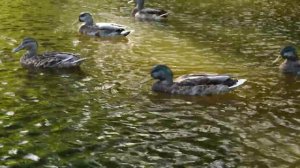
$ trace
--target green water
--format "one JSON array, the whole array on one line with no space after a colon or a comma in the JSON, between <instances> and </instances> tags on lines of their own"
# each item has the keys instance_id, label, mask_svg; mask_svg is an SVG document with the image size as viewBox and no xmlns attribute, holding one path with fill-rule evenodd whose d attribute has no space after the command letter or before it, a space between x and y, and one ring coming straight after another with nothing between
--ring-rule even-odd
<instances>
[{"instance_id":1,"label":"green water","mask_svg":"<svg viewBox=\"0 0 300 168\"><path fill-rule=\"evenodd\" d=\"M162 167L206 167L223 163L228 167L255 168L295 168L300 166L300 84L299 77L285 76L279 73L277 65L270 64L278 55L280 48L287 44L295 44L300 50L300 0L172 0L166 1L148 0L146 5L163 8L171 12L169 21L164 23L151 23L134 21L130 16L132 6L125 0L120 1L108 0L38 0L1 0L0 9L0 79L0 167ZM226 95L206 97L171 96L150 92L151 82L142 82L150 78L149 73L152 66L159 63L167 64L173 69L175 76L195 72L226 73L242 78L247 78L248 82L241 88ZM63 51L79 53L88 59L82 66L82 72L67 73L29 72L19 66L19 59L24 52L12 54L11 50L19 44L22 38L27 36L34 37L39 41L39 51ZM92 11L97 22L114 22L126 25L134 32L127 39L106 40L84 37L76 33L80 24L71 25L82 11ZM35 161L27 158L29 153L40 158Z\"/></svg>"}]
</instances>

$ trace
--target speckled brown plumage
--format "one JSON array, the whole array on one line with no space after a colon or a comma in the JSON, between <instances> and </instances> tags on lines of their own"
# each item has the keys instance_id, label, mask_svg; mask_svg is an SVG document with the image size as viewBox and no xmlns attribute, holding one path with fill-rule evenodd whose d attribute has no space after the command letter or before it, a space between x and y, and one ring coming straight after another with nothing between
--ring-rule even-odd
<instances>
[{"instance_id":1,"label":"speckled brown plumage","mask_svg":"<svg viewBox=\"0 0 300 168\"><path fill-rule=\"evenodd\" d=\"M155 83L154 83L152 87L152 90L157 92L161 92L173 94L187 95L196 96L200 96L213 95L225 93L229 92L230 90L228 86L219 84L220 85L193 85L195 86L188 85L184 85L180 83L174 83L171 85L166 85L159 81Z\"/></svg>"},{"instance_id":2,"label":"speckled brown plumage","mask_svg":"<svg viewBox=\"0 0 300 168\"><path fill-rule=\"evenodd\" d=\"M32 38L25 38L19 46L13 50L13 52L17 52L24 49L28 51L21 57L20 62L22 66L26 68L30 68L47 69L47 68L51 69L72 68L79 67L79 66L85 58L80 58L79 54L76 54L64 52L46 52L42 54L37 54L38 44L36 40Z\"/></svg>"},{"instance_id":3,"label":"speckled brown plumage","mask_svg":"<svg viewBox=\"0 0 300 168\"><path fill-rule=\"evenodd\" d=\"M79 54L75 54L63 52L47 52L42 54L31 56L29 56L28 53L21 57L20 62L23 67L28 68L70 68L79 66L82 63L83 59L80 59Z\"/></svg>"}]
</instances>

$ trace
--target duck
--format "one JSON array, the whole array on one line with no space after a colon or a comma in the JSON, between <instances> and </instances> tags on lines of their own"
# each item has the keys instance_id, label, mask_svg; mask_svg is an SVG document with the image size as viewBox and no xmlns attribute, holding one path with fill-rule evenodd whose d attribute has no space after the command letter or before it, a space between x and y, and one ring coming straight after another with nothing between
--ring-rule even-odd
<instances>
[{"instance_id":1,"label":"duck","mask_svg":"<svg viewBox=\"0 0 300 168\"><path fill-rule=\"evenodd\" d=\"M151 77L157 81L152 85L152 91L156 92L160 92L170 94L184 95L193 96L205 96L221 94L229 92L242 85L248 80L244 79L234 79L227 75L202 74L189 74L181 76L173 80L173 73L167 65L159 64L153 67L151 71Z\"/></svg>"},{"instance_id":2,"label":"duck","mask_svg":"<svg viewBox=\"0 0 300 168\"><path fill-rule=\"evenodd\" d=\"M167 11L161 9L145 8L144 7L144 0L132 0L127 3L135 3L136 7L132 10L132 16L139 20L156 21L162 21L166 20L169 14Z\"/></svg>"},{"instance_id":3,"label":"duck","mask_svg":"<svg viewBox=\"0 0 300 168\"><path fill-rule=\"evenodd\" d=\"M81 12L79 16L79 22L83 22L84 24L80 27L79 32L86 35L98 37L120 37L129 35L132 32L128 30L126 30L126 26L114 23L94 23L93 18L91 13L87 12Z\"/></svg>"},{"instance_id":4,"label":"duck","mask_svg":"<svg viewBox=\"0 0 300 168\"><path fill-rule=\"evenodd\" d=\"M279 67L280 71L284 73L295 74L300 75L300 63L297 52L296 48L294 46L288 45L290 46L286 46L281 49L280 54L278 57L273 63L274 64L281 61L283 58L284 60L284 61Z\"/></svg>"},{"instance_id":5,"label":"duck","mask_svg":"<svg viewBox=\"0 0 300 168\"><path fill-rule=\"evenodd\" d=\"M25 38L24 38L20 45L11 51L15 53L21 50L27 50L27 52L20 58L20 62L21 64L24 68L35 69L57 69L74 68L79 67L81 63L86 59L84 58L80 58L79 54L70 53L66 52L47 52L40 54L36 53L38 52L38 42L33 38L27 37Z\"/></svg>"}]
</instances>

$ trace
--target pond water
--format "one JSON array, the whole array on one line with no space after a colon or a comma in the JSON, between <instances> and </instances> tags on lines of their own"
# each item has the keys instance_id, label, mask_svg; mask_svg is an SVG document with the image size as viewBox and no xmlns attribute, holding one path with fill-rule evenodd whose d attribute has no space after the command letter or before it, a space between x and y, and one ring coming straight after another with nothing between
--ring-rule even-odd
<instances>
[{"instance_id":1,"label":"pond water","mask_svg":"<svg viewBox=\"0 0 300 168\"><path fill-rule=\"evenodd\" d=\"M250 168L295 168L300 166L300 77L282 75L278 70L278 66L270 64L278 55L281 47L287 44L293 44L300 48L300 0L168 0L148 0L145 5L167 9L171 13L169 21L163 23L139 22L129 17L132 6L125 1L106 0L2 0L0 6L1 13L0 40L0 167L213 167L220 166ZM144 82L150 78L149 72L152 66L159 63L167 64L173 69L175 76L197 72L224 73L249 80L244 86L228 94L217 96L201 97L172 96L150 92L152 82ZM35 37L39 42L39 51L63 51L79 53L88 59L82 65L81 71L72 73L29 72L20 66L19 59L24 52L12 54L11 50L26 36ZM127 39L100 39L81 36L77 32L80 24L73 24L81 11L91 11L96 21L114 22L126 25L134 31Z\"/></svg>"}]
</instances>

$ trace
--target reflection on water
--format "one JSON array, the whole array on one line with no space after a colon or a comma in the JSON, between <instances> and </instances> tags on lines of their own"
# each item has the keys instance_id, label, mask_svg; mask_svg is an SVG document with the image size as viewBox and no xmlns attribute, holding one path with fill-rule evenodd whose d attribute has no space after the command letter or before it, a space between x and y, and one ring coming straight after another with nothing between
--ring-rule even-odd
<instances>
[{"instance_id":1,"label":"reflection on water","mask_svg":"<svg viewBox=\"0 0 300 168\"><path fill-rule=\"evenodd\" d=\"M286 44L299 44L300 27L299 2L294 0L282 1L255 0L225 1L192 0L188 1L176 0L167 1L149 0L146 5L164 8L172 13L168 23L138 22L129 17L132 6L125 1L72 1L11 1L5 0L1 3L0 68L1 77L0 86L0 166L23 167L181 167L298 167L300 162L299 137L300 126L299 111L300 96L299 77L282 75L271 62L276 58L281 47ZM169 64L176 76L194 72L226 73L249 79L245 86L229 94L210 97L197 97L175 96L153 93L149 90L152 82L144 82L150 78L149 73L152 66L159 63ZM31 36L39 40L40 52L54 50L80 53L84 57L89 58L82 65L82 72L29 72L19 66L20 53L12 55L11 51L24 36ZM134 31L127 39L99 39L80 36L77 32L78 25L72 25L82 11L92 11L97 22L114 22L126 25Z\"/></svg>"}]
</instances>

